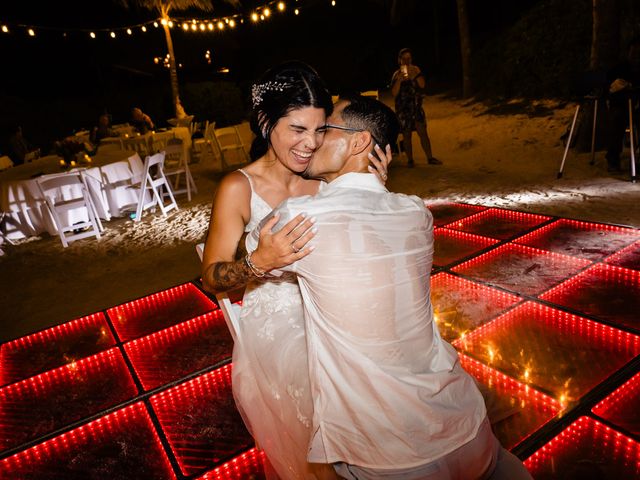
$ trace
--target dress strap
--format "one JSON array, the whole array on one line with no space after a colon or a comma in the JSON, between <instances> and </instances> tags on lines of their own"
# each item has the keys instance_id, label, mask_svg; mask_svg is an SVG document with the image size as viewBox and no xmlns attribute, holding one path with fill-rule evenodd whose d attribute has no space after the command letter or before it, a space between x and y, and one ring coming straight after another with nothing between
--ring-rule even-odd
<instances>
[{"instance_id":1,"label":"dress strap","mask_svg":"<svg viewBox=\"0 0 640 480\"><path fill-rule=\"evenodd\" d=\"M247 179L250 185L250 187L253 193L255 190L254 185L252 179L250 175L242 169L238 169L238 171L242 173Z\"/></svg>"}]
</instances>

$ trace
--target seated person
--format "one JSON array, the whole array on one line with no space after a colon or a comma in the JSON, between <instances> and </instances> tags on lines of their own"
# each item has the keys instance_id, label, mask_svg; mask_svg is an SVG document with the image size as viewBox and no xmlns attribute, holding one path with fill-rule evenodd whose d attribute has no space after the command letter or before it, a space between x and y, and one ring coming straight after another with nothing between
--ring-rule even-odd
<instances>
[{"instance_id":1,"label":"seated person","mask_svg":"<svg viewBox=\"0 0 640 480\"><path fill-rule=\"evenodd\" d=\"M90 140L94 145L98 145L103 138L112 137L118 136L118 133L113 130L110 124L110 118L108 114L102 114L99 118L98 125L92 129L90 136Z\"/></svg>"},{"instance_id":2,"label":"seated person","mask_svg":"<svg viewBox=\"0 0 640 480\"><path fill-rule=\"evenodd\" d=\"M35 158L39 157L39 149L29 143L23 135L22 128L21 126L17 126L12 132L8 140L8 155L15 165L24 164L26 156L32 152L35 152Z\"/></svg>"},{"instance_id":3,"label":"seated person","mask_svg":"<svg viewBox=\"0 0 640 480\"><path fill-rule=\"evenodd\" d=\"M154 128L154 124L149 116L143 112L140 108L134 107L131 112L132 118L131 116L130 124L134 127L137 132L141 134L145 134Z\"/></svg>"}]
</instances>

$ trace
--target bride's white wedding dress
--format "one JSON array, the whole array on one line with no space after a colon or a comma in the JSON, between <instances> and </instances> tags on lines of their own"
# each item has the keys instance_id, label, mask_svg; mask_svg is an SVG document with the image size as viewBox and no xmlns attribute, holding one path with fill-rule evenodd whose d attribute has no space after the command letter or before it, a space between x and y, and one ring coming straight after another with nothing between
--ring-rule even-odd
<instances>
[{"instance_id":1,"label":"bride's white wedding dress","mask_svg":"<svg viewBox=\"0 0 640 480\"><path fill-rule=\"evenodd\" d=\"M286 274L279 278L266 281L253 281L246 286L240 318L238 336L233 352L233 391L235 400L247 426L260 448L264 450L274 472L267 468L267 478L297 479L335 478L333 468L327 465L308 464L306 458L311 433L312 411L313 407L310 392L306 342L301 293L294 275ZM272 210L271 206L255 192L251 177L241 169L251 184L251 218L244 231L250 232Z\"/></svg>"}]
</instances>

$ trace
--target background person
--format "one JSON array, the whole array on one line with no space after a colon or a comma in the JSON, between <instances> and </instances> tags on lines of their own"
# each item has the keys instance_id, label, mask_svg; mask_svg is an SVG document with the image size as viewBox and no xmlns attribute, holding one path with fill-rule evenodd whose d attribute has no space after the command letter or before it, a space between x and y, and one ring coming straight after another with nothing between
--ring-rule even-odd
<instances>
[{"instance_id":1,"label":"background person","mask_svg":"<svg viewBox=\"0 0 640 480\"><path fill-rule=\"evenodd\" d=\"M150 117L146 114L138 107L134 107L131 111L131 118L130 123L134 128L137 132L143 135L154 129L154 124Z\"/></svg>"},{"instance_id":2,"label":"background person","mask_svg":"<svg viewBox=\"0 0 640 480\"><path fill-rule=\"evenodd\" d=\"M391 92L395 100L395 110L400 124L404 149L408 159L408 167L414 167L414 161L412 143L412 133L415 129L419 137L421 145L429 164L438 165L443 163L433 156L430 141L427 130L427 120L422 104L425 86L425 79L419 68L412 63L412 54L410 49L402 48L398 55L398 63L400 68L394 72L391 81Z\"/></svg>"},{"instance_id":3,"label":"background person","mask_svg":"<svg viewBox=\"0 0 640 480\"><path fill-rule=\"evenodd\" d=\"M606 158L609 172L621 173L620 157L626 128L629 124L628 102L635 90L636 96L640 88L640 37L636 37L629 43L627 59L613 68L608 73L609 87L608 91L609 95L609 131ZM634 117L637 122L637 105L634 105L635 112ZM633 101L638 101L637 96Z\"/></svg>"}]
</instances>

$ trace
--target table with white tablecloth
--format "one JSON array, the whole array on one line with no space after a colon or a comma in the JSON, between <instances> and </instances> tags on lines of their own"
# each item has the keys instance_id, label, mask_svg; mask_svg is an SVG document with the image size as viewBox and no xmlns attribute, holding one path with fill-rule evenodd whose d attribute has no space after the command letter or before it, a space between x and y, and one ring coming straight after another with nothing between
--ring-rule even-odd
<instances>
[{"instance_id":1,"label":"table with white tablecloth","mask_svg":"<svg viewBox=\"0 0 640 480\"><path fill-rule=\"evenodd\" d=\"M60 156L51 155L39 159L31 163L14 167L0 173L0 211L5 213L3 228L7 238L16 239L39 234L46 231L53 235L57 232L47 212L44 199L38 186L36 178L42 175L63 173ZM127 150L111 151L99 153L90 162L77 165L83 170L87 185L99 216L107 221L113 216L122 216L135 209L137 201L137 191L129 187L132 181L143 168L142 162L138 154Z\"/></svg>"}]
</instances>

